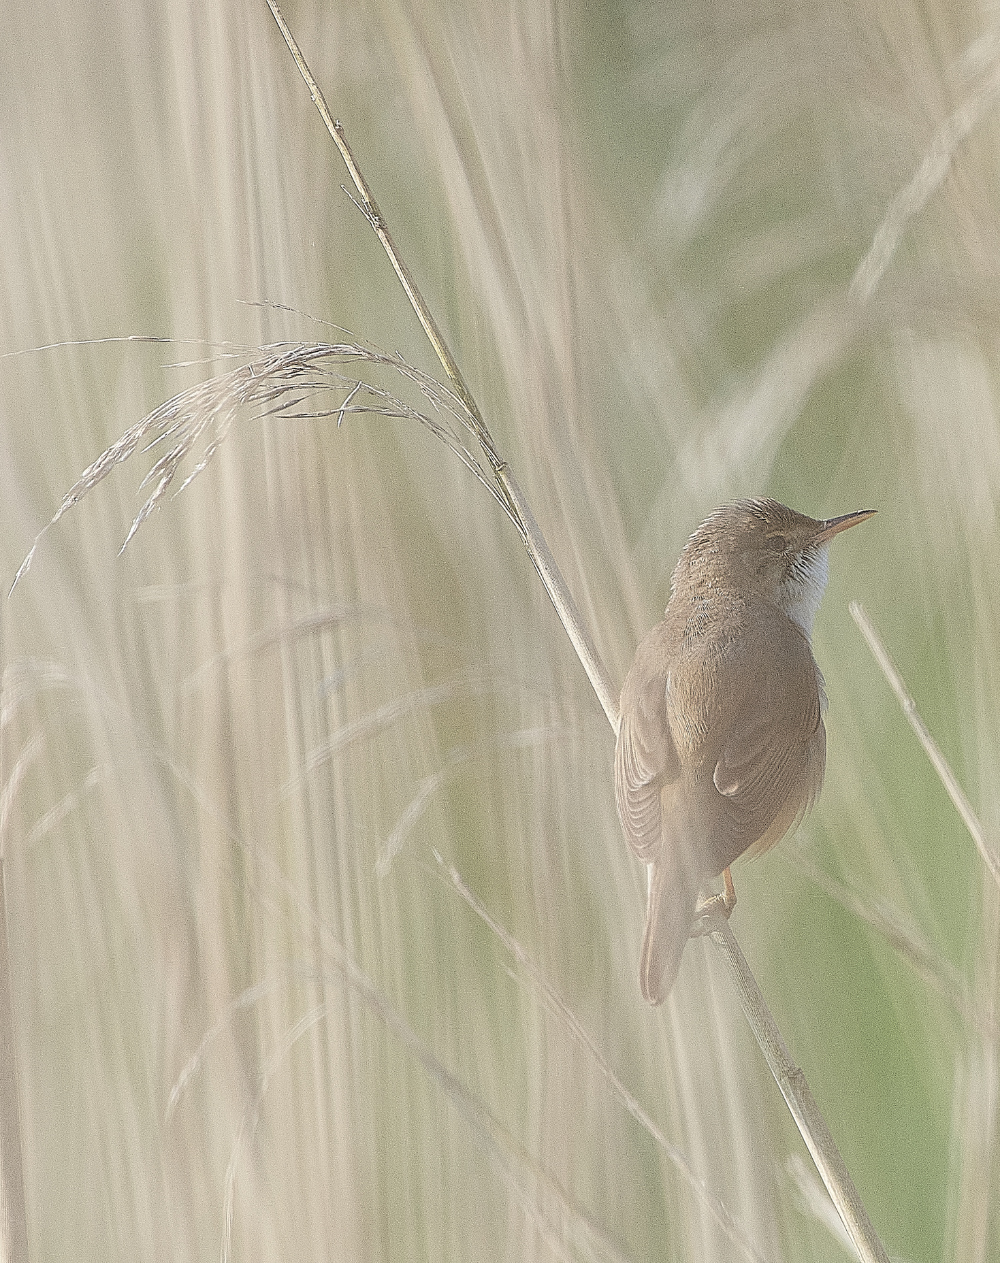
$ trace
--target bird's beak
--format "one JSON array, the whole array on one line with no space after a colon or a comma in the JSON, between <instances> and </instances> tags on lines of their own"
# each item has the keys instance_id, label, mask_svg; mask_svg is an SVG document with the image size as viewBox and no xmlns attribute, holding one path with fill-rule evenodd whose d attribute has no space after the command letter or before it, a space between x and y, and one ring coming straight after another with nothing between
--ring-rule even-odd
<instances>
[{"instance_id":1,"label":"bird's beak","mask_svg":"<svg viewBox=\"0 0 1000 1263\"><path fill-rule=\"evenodd\" d=\"M877 510L862 510L824 521L821 525L821 529L815 538L815 543L825 543L841 532L864 521L875 514Z\"/></svg>"}]
</instances>

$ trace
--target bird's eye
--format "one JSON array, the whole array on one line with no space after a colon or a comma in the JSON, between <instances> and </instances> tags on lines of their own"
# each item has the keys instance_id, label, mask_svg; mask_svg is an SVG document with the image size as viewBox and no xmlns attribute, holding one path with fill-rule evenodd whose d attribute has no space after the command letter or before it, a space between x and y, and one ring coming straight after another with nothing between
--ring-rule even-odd
<instances>
[{"instance_id":1,"label":"bird's eye","mask_svg":"<svg viewBox=\"0 0 1000 1263\"><path fill-rule=\"evenodd\" d=\"M787 540L785 536L778 534L768 536L767 545L774 553L779 554L785 552L787 548Z\"/></svg>"}]
</instances>

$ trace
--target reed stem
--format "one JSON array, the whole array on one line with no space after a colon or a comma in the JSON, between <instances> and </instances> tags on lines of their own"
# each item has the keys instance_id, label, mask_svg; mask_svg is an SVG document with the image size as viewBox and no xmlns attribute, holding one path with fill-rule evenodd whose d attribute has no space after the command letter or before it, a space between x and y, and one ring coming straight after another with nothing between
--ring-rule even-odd
<instances>
[{"instance_id":1,"label":"reed stem","mask_svg":"<svg viewBox=\"0 0 1000 1263\"><path fill-rule=\"evenodd\" d=\"M507 463L500 454L460 370L394 241L349 145L340 122L334 119L275 0L266 1L322 118L344 160L360 199L359 205L379 239L455 391L470 412L472 426L533 563L615 732L618 727L617 694L527 501ZM748 1019L774 1078L863 1263L889 1263L888 1256L873 1228L845 1164L800 1069L792 1061L777 1026L727 921L720 918L709 934L722 953Z\"/></svg>"}]
</instances>

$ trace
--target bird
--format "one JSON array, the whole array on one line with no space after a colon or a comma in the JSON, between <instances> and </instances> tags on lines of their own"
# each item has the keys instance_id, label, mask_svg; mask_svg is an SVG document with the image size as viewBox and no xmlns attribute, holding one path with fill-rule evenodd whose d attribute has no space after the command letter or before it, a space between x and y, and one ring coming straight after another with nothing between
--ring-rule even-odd
<instances>
[{"instance_id":1,"label":"bird","mask_svg":"<svg viewBox=\"0 0 1000 1263\"><path fill-rule=\"evenodd\" d=\"M828 577L828 545L836 535L870 518L876 510L864 510L825 520L808 517L770 498L743 499L716 509L691 535L674 569L665 617L640 643L621 690L614 774L617 811L628 847L649 868L646 921L640 964L640 992L651 1005L662 1003L672 989L698 912L700 891L721 874L726 888L715 904L728 916L736 902L730 867L739 856L763 854L796 826L818 797L825 773L826 749L824 680L810 648L812 627Z\"/></svg>"}]
</instances>

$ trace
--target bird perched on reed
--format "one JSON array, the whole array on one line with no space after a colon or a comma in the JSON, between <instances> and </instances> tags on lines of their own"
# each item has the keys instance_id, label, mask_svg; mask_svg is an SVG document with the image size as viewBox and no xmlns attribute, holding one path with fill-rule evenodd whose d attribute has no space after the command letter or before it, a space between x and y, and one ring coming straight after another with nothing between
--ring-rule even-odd
<instances>
[{"instance_id":1,"label":"bird perched on reed","mask_svg":"<svg viewBox=\"0 0 1000 1263\"><path fill-rule=\"evenodd\" d=\"M827 549L834 536L872 516L870 509L827 520L815 520L770 499L752 499L716 509L691 535L673 572L671 597L663 620L641 641L622 689L615 759L616 802L625 837L634 854L650 866L646 925L640 965L640 990L649 1003L659 1004L672 988L696 914L699 893L712 878L725 875L727 914L736 900L728 868L738 856L765 852L797 824L818 796L825 772L824 681L811 651L810 634L828 574Z\"/></svg>"}]
</instances>

